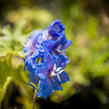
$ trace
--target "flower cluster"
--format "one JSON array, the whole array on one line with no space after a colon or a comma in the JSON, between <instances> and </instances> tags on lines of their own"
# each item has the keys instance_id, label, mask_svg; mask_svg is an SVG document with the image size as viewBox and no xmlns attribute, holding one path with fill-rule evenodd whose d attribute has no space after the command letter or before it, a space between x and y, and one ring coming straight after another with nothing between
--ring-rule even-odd
<instances>
[{"instance_id":1,"label":"flower cluster","mask_svg":"<svg viewBox=\"0 0 109 109\"><path fill-rule=\"evenodd\" d=\"M68 40L67 39L65 35L65 27L61 22L61 20L57 20L53 22L44 30L36 31L38 32L33 31L33 34L27 40L24 46L24 54L26 55L24 61L25 65L25 69L26 69L30 72L29 75L29 84L35 89L36 87L34 86L38 86L38 92L36 95L36 96L45 98L45 99L50 95L56 90L62 90L62 88L61 84L65 83L65 82L69 81L69 79L68 75L64 70L64 69L69 62L68 58L65 54L65 50L72 42Z\"/></svg>"}]
</instances>

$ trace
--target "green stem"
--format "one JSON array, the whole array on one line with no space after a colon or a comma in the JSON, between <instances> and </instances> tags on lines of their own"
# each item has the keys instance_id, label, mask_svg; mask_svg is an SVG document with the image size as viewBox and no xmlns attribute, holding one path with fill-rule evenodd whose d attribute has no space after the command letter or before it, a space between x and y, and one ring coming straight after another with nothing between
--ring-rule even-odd
<instances>
[{"instance_id":1,"label":"green stem","mask_svg":"<svg viewBox=\"0 0 109 109\"><path fill-rule=\"evenodd\" d=\"M35 89L34 96L33 97L32 108L33 109L34 109L35 101L37 90L38 89Z\"/></svg>"}]
</instances>

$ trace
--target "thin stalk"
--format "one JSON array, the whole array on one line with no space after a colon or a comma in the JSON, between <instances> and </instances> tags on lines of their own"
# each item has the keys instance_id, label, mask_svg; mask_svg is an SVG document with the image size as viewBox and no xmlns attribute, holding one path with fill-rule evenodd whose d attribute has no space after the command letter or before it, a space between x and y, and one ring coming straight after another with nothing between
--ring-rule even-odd
<instances>
[{"instance_id":1,"label":"thin stalk","mask_svg":"<svg viewBox=\"0 0 109 109\"><path fill-rule=\"evenodd\" d=\"M34 109L35 102L36 94L38 90L36 88L35 90L33 98L32 107L32 109Z\"/></svg>"}]
</instances>

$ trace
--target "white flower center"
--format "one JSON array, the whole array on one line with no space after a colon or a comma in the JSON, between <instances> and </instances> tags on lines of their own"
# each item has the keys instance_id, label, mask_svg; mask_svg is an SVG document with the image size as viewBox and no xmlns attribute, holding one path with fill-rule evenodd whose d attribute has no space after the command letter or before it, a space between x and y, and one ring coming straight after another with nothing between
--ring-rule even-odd
<instances>
[{"instance_id":1,"label":"white flower center","mask_svg":"<svg viewBox=\"0 0 109 109\"><path fill-rule=\"evenodd\" d=\"M60 82L61 80L59 75L64 71L61 67L56 68L56 64L54 64L54 67L52 72L51 73L52 78L53 76L57 76ZM55 74L55 72L56 72L56 73Z\"/></svg>"}]
</instances>

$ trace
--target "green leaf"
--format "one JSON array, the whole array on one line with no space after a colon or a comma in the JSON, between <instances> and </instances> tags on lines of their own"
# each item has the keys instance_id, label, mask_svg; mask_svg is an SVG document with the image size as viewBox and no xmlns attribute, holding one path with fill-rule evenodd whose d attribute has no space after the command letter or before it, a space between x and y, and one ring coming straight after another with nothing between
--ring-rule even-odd
<instances>
[{"instance_id":1,"label":"green leaf","mask_svg":"<svg viewBox=\"0 0 109 109\"><path fill-rule=\"evenodd\" d=\"M0 86L0 105L1 107L1 103L5 95L7 87L10 83L12 79L11 75L10 77L9 75L6 79L5 84L4 82L3 86Z\"/></svg>"}]
</instances>

